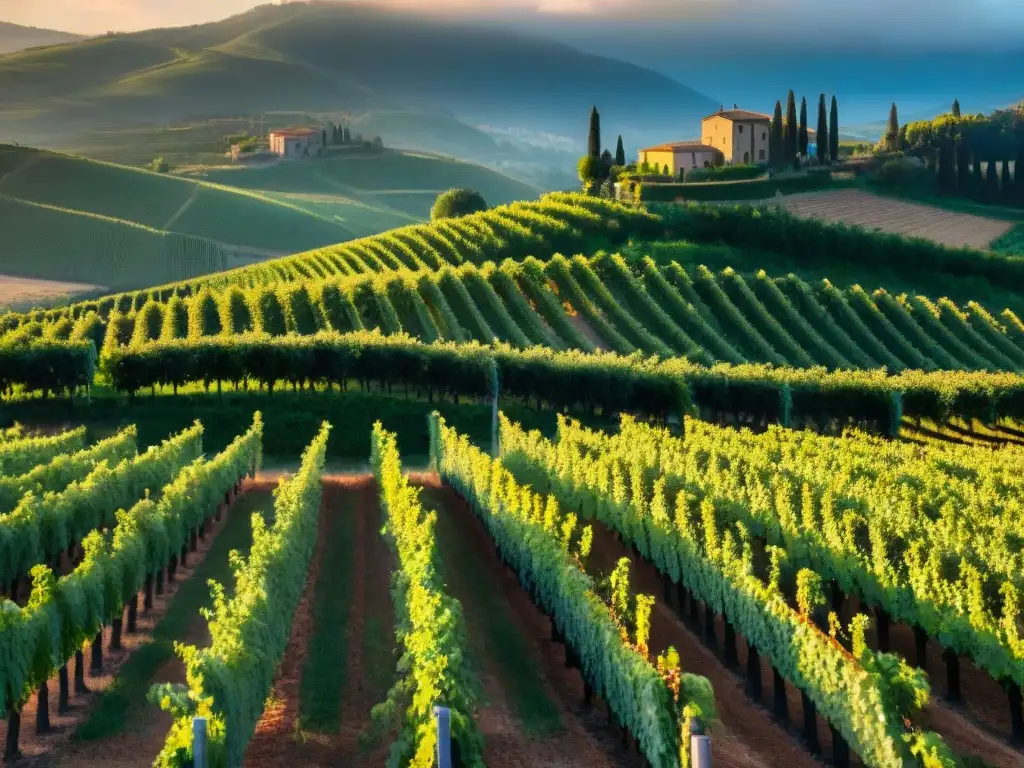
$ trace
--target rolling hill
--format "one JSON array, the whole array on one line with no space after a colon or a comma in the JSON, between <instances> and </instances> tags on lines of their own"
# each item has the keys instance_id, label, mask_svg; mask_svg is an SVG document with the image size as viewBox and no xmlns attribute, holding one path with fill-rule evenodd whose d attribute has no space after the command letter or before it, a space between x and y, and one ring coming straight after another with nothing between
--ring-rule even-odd
<instances>
[{"instance_id":1,"label":"rolling hill","mask_svg":"<svg viewBox=\"0 0 1024 768\"><path fill-rule=\"evenodd\" d=\"M189 177L163 174L56 153L17 147L0 147L0 217L6 237L0 248L0 275L94 283L119 290L181 279L265 258L361 237L426 218L437 194L452 186L473 186L495 204L536 197L539 190L482 167L441 158L388 151L350 157L277 163L270 166L204 169Z\"/></svg>"},{"instance_id":2,"label":"rolling hill","mask_svg":"<svg viewBox=\"0 0 1024 768\"><path fill-rule=\"evenodd\" d=\"M0 21L0 55L35 47L58 45L58 44L75 42L84 39L81 35L46 29L24 26Z\"/></svg>"},{"instance_id":3,"label":"rolling hill","mask_svg":"<svg viewBox=\"0 0 1024 768\"><path fill-rule=\"evenodd\" d=\"M124 294L33 316L47 324L80 318L93 309L109 323L108 340L161 328L167 301L205 302L213 308L190 311L190 337L261 330L272 335L379 329L386 334L405 332L424 341L504 341L513 345L655 354L700 362L761 363L798 368L1009 371L1024 372L1024 332L1013 288L1023 279L1020 260L977 251L945 249L934 244L796 219L784 211L659 207L654 213L595 198L558 194L457 219L418 225L157 289ZM684 233L709 244L744 231L776 232L761 247L778 249L777 257L743 248L731 250L731 265L721 266L721 246L674 246L663 240ZM902 280L925 283L921 275L935 273L926 291L892 289L886 264L900 264ZM984 295L936 293L954 274ZM843 285L828 278L843 265L858 264L859 284ZM787 266L818 264L821 276L786 274ZM17 334L48 333L19 319ZM600 251L628 243L621 256ZM220 306L216 328L207 324ZM814 243L831 241L825 252ZM780 235L788 228L796 241ZM581 251L595 255L561 256Z\"/></svg>"},{"instance_id":4,"label":"rolling hill","mask_svg":"<svg viewBox=\"0 0 1024 768\"><path fill-rule=\"evenodd\" d=\"M359 114L370 111L430 111L461 120L583 136L590 107L597 102L606 111L606 130L673 135L718 104L670 78L608 58L586 54L543 38L355 4L306 3L267 6L209 25L104 36L76 44L0 56L0 90L6 97L0 112L0 130L23 143L39 143L100 126L116 126L131 122L164 122L188 116L254 114L283 109Z\"/></svg>"}]
</instances>

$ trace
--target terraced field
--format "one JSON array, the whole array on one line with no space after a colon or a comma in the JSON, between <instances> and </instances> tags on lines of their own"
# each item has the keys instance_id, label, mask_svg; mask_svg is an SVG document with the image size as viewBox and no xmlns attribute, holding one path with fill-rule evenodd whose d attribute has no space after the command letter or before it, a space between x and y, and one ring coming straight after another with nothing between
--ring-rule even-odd
<instances>
[{"instance_id":1,"label":"terraced field","mask_svg":"<svg viewBox=\"0 0 1024 768\"><path fill-rule=\"evenodd\" d=\"M912 237L921 237L943 245L984 249L1007 233L1014 226L1011 222L951 211L930 206L871 194L862 190L844 189L840 190L792 194L769 202L781 204L794 215L859 226Z\"/></svg>"}]
</instances>

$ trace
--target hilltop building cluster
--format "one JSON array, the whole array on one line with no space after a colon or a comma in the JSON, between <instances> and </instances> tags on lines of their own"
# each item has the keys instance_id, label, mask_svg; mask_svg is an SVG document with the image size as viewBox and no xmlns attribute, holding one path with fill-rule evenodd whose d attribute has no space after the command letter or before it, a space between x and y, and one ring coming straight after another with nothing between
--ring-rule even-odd
<instances>
[{"instance_id":1,"label":"hilltop building cluster","mask_svg":"<svg viewBox=\"0 0 1024 768\"><path fill-rule=\"evenodd\" d=\"M745 164L768 165L771 158L771 129L772 117L766 114L740 109L735 104L733 109L727 110L722 107L718 112L701 119L701 139L667 143L640 149L638 161L640 165L660 169L667 168L669 174L677 177L682 170L685 174L696 168L707 168L723 165ZM815 131L808 130L811 153L815 148Z\"/></svg>"}]
</instances>

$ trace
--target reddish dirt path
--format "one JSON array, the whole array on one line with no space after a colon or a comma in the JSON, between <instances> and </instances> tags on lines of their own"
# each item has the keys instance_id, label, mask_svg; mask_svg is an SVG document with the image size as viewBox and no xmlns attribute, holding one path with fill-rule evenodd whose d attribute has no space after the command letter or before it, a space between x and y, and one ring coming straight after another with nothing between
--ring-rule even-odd
<instances>
[{"instance_id":1,"label":"reddish dirt path","mask_svg":"<svg viewBox=\"0 0 1024 768\"><path fill-rule=\"evenodd\" d=\"M84 742L72 739L77 727L89 718L100 701L100 694L114 682L119 671L135 651L150 642L153 630L165 615L174 597L200 566L231 514L234 505L230 506L218 522L209 521L205 538L198 542L197 551L189 554L188 567L179 566L174 584L165 583L164 594L154 597L153 610L143 612L141 592L136 634L122 634L122 651L109 651L111 628L104 629L103 675L91 678L88 673L89 651L85 651L86 681L91 693L70 696L71 710L63 715L57 714L58 678L49 680L51 733L38 737L35 732L36 700L34 696L22 712L21 749L25 757L9 766L0 757L0 764L6 768L23 768L58 765L62 768L75 768L100 765L111 767L149 765L162 746L171 721L170 715L147 703L142 711L133 715L132 726L110 738ZM184 682L184 666L176 656L160 667L153 681ZM205 618L198 616L183 641L201 646L208 642ZM272 486L247 481L239 494L269 494ZM6 735L6 722L0 722L0 740ZM69 677L73 678L74 660L68 663Z\"/></svg>"},{"instance_id":2,"label":"reddish dirt path","mask_svg":"<svg viewBox=\"0 0 1024 768\"><path fill-rule=\"evenodd\" d=\"M465 501L452 488L442 485L436 475L414 475L410 478L417 484L428 488L443 510L470 540L485 571L472 574L472 578L482 579L499 591L508 615L525 641L531 657L530 664L541 670L546 697L557 707L564 730L547 737L532 739L525 733L511 706L495 661L487 658L483 669L476 670L484 689L484 695L475 717L478 726L485 739L485 762L492 768L525 768L533 766L607 768L632 768L644 765L643 758L633 749L623 748L619 731L609 726L605 706L595 698L595 706L588 711L583 702L583 681L578 670L566 668L564 645L551 642L551 620L539 611L510 570L503 567L495 552L493 540ZM468 635L480 633L471 599L462 600ZM463 590L452 573L451 593L458 599Z\"/></svg>"},{"instance_id":3,"label":"reddish dirt path","mask_svg":"<svg viewBox=\"0 0 1024 768\"><path fill-rule=\"evenodd\" d=\"M650 647L653 654L662 652L671 645L678 651L684 671L707 677L713 686L720 723L716 723L712 730L712 745L715 765L732 767L785 765L793 768L821 765L798 741L794 731L790 734L774 721L768 710L753 703L746 693L744 679L738 674L729 671L714 653L704 646L664 600L662 581L656 569L618 541L610 530L596 520L590 522L595 535L588 565L591 573L609 574L621 556L630 557L631 591L653 595L656 599L652 620ZM800 725L803 719L801 696L793 686L786 685L792 726ZM770 703L773 696L771 667L762 656L763 702ZM828 726L819 719L818 735L824 754L831 754L831 741ZM747 648L744 642L738 641L739 661L737 672L746 670ZM720 621L716 633L720 644L725 633Z\"/></svg>"},{"instance_id":4,"label":"reddish dirt path","mask_svg":"<svg viewBox=\"0 0 1024 768\"><path fill-rule=\"evenodd\" d=\"M380 531L382 524L375 480L369 475L350 481L349 492L354 494L355 534L353 597L347 625L349 657L349 669L342 695L342 723L346 724L337 738L338 750L346 757L341 764L355 768L369 768L385 764L395 733L384 733L371 747L360 748L358 735L371 727L371 709L386 698L388 686L393 682L399 651L395 650L394 617L390 593L390 575L395 567L394 557ZM384 676L384 669L376 667L372 660L366 658L368 623L376 620L381 639L392 651L391 658L384 663L389 664L391 675L384 685L376 678Z\"/></svg>"},{"instance_id":5,"label":"reddish dirt path","mask_svg":"<svg viewBox=\"0 0 1024 768\"><path fill-rule=\"evenodd\" d=\"M371 476L325 475L319 525L318 544L306 583L305 591L293 622L292 635L275 679L272 697L275 705L264 713L245 757L245 768L269 768L277 766L375 768L384 765L394 734L384 734L377 744L363 749L359 742L359 734L370 727L370 710L386 696L388 684L382 686L376 678L382 671L364 663L364 636L368 617L375 620L387 642L394 644L393 618L389 590L392 556L379 532L380 522L375 483ZM337 693L342 704L341 727L335 734L319 734L303 731L298 716L302 672L310 638L316 630L313 603L323 557L349 556L353 558L353 594L345 629L347 640L347 671L344 687ZM355 538L352 553L326 552L324 545L342 514L354 514ZM393 670L397 658L387 661Z\"/></svg>"},{"instance_id":6,"label":"reddish dirt path","mask_svg":"<svg viewBox=\"0 0 1024 768\"><path fill-rule=\"evenodd\" d=\"M285 764L284 753L290 749L291 736L295 731L298 712L299 690L307 642L313 627L313 606L314 588L319 572L328 530L332 521L330 515L324 513L329 502L326 484L318 522L317 543L306 578L303 594L293 618L291 635L280 666L277 672L268 701L273 702L263 713L245 755L245 766L281 765Z\"/></svg>"}]
</instances>

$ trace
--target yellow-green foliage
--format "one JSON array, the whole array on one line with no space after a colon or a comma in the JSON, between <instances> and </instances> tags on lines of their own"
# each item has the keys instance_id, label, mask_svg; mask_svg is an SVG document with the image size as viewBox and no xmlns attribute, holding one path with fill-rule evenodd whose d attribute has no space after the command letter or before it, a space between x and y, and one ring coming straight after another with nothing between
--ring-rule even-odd
<instances>
[{"instance_id":1,"label":"yellow-green foliage","mask_svg":"<svg viewBox=\"0 0 1024 768\"><path fill-rule=\"evenodd\" d=\"M403 475L395 438L377 422L371 438L371 461L378 483L386 539L397 557L398 569L393 579L397 638L404 651L398 667L406 673L387 701L374 709L375 719L401 717L400 733L392 747L388 765L397 768L432 768L436 762L436 730L432 710L434 704L450 708L452 729L464 765L483 768L482 739L472 718L481 685L467 664L465 630L460 602L446 593L438 571L434 530L436 514L426 512L419 503L418 492Z\"/></svg>"}]
</instances>

